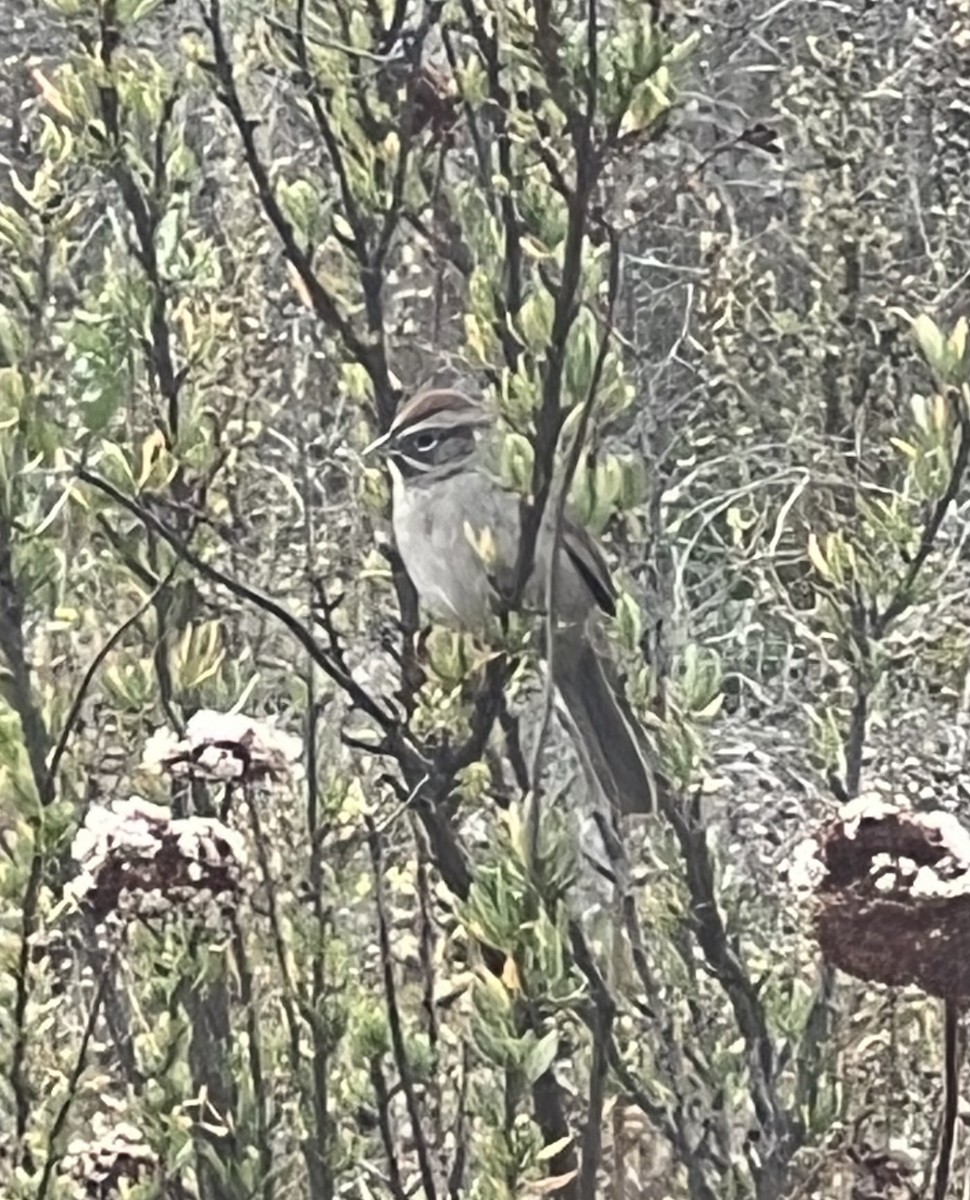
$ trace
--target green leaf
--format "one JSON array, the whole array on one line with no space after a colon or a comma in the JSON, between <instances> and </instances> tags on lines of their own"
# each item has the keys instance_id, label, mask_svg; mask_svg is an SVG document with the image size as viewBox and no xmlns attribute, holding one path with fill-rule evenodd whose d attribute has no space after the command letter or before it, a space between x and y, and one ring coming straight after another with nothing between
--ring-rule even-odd
<instances>
[{"instance_id":1,"label":"green leaf","mask_svg":"<svg viewBox=\"0 0 970 1200\"><path fill-rule=\"evenodd\" d=\"M620 124L619 131L621 135L637 134L646 130L671 107L672 101L666 90L669 85L669 78L665 67L660 69L654 77L646 80L636 89Z\"/></svg>"},{"instance_id":2,"label":"green leaf","mask_svg":"<svg viewBox=\"0 0 970 1200\"><path fill-rule=\"evenodd\" d=\"M80 407L83 421L85 428L91 432L99 433L105 430L118 410L121 399L121 392L117 389L104 388L91 399L81 403Z\"/></svg>"},{"instance_id":3,"label":"green leaf","mask_svg":"<svg viewBox=\"0 0 970 1200\"><path fill-rule=\"evenodd\" d=\"M643 626L640 610L633 597L624 592L618 596L616 607L616 619L620 640L625 649L632 653L638 652L643 634Z\"/></svg>"},{"instance_id":4,"label":"green leaf","mask_svg":"<svg viewBox=\"0 0 970 1200\"><path fill-rule=\"evenodd\" d=\"M911 460L915 460L919 454L918 448L911 443L896 437L890 437L889 441L891 445L902 453L906 457Z\"/></svg>"},{"instance_id":5,"label":"green leaf","mask_svg":"<svg viewBox=\"0 0 970 1200\"><path fill-rule=\"evenodd\" d=\"M677 65L682 62L693 53L700 41L700 31L694 31L684 40L673 45L669 51L664 55L664 63L669 66Z\"/></svg>"},{"instance_id":6,"label":"green leaf","mask_svg":"<svg viewBox=\"0 0 970 1200\"><path fill-rule=\"evenodd\" d=\"M723 692L718 692L706 705L694 711L693 716L697 721L711 720L717 716L723 704L724 696Z\"/></svg>"},{"instance_id":7,"label":"green leaf","mask_svg":"<svg viewBox=\"0 0 970 1200\"><path fill-rule=\"evenodd\" d=\"M963 364L966 358L968 330L968 324L966 316L961 316L956 323L947 341L948 349L951 360L956 364Z\"/></svg>"},{"instance_id":8,"label":"green leaf","mask_svg":"<svg viewBox=\"0 0 970 1200\"><path fill-rule=\"evenodd\" d=\"M934 321L926 314L920 314L913 322L913 332L922 353L932 371L942 380L948 380L956 364L947 339Z\"/></svg>"},{"instance_id":9,"label":"green leaf","mask_svg":"<svg viewBox=\"0 0 970 1200\"><path fill-rule=\"evenodd\" d=\"M130 8L126 18L132 24L136 23L153 12L162 2L162 0L135 0Z\"/></svg>"},{"instance_id":10,"label":"green leaf","mask_svg":"<svg viewBox=\"0 0 970 1200\"><path fill-rule=\"evenodd\" d=\"M567 1135L547 1144L540 1149L536 1156L537 1161L542 1162L554 1157L567 1148L573 1142L573 1135L567 1133Z\"/></svg>"},{"instance_id":11,"label":"green leaf","mask_svg":"<svg viewBox=\"0 0 970 1200\"><path fill-rule=\"evenodd\" d=\"M516 322L528 348L534 351L543 351L547 348L551 338L554 314L554 302L552 296L543 288L537 288L530 293L519 312Z\"/></svg>"},{"instance_id":12,"label":"green leaf","mask_svg":"<svg viewBox=\"0 0 970 1200\"><path fill-rule=\"evenodd\" d=\"M557 1029L552 1029L545 1035L531 1048L526 1056L523 1066L524 1073L529 1083L533 1084L544 1074L549 1070L555 1060L559 1042L559 1037Z\"/></svg>"},{"instance_id":13,"label":"green leaf","mask_svg":"<svg viewBox=\"0 0 970 1200\"><path fill-rule=\"evenodd\" d=\"M831 580L833 576L832 570L826 557L821 548L817 535L813 531L808 537L807 551L809 559L815 569L822 578Z\"/></svg>"},{"instance_id":14,"label":"green leaf","mask_svg":"<svg viewBox=\"0 0 970 1200\"><path fill-rule=\"evenodd\" d=\"M6 365L15 363L22 357L24 349L23 332L6 311L0 309L0 363Z\"/></svg>"},{"instance_id":15,"label":"green leaf","mask_svg":"<svg viewBox=\"0 0 970 1200\"><path fill-rule=\"evenodd\" d=\"M578 319L573 325L568 338L565 376L566 392L569 399L578 405L584 402L592 386L594 366L597 352L596 335L591 325L592 317L586 319Z\"/></svg>"},{"instance_id":16,"label":"green leaf","mask_svg":"<svg viewBox=\"0 0 970 1200\"><path fill-rule=\"evenodd\" d=\"M180 237L180 222L178 210L171 209L164 214L158 225L155 237L155 243L159 260L159 264L162 270L169 269L178 248Z\"/></svg>"},{"instance_id":17,"label":"green leaf","mask_svg":"<svg viewBox=\"0 0 970 1200\"><path fill-rule=\"evenodd\" d=\"M503 483L523 494L529 491L531 484L534 459L534 450L528 438L518 433L508 433L503 440L500 461L500 472Z\"/></svg>"}]
</instances>

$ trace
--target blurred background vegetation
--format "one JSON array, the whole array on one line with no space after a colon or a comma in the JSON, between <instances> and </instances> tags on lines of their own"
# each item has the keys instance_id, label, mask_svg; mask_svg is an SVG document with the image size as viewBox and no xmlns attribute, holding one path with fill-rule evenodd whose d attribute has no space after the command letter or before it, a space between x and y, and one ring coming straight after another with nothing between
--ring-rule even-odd
<instances>
[{"instance_id":1,"label":"blurred background vegetation","mask_svg":"<svg viewBox=\"0 0 970 1200\"><path fill-rule=\"evenodd\" d=\"M824 969L784 870L796 843L861 789L959 813L966 800L970 692L966 462L970 10L965 2L499 0L0 0L6 34L0 83L0 1180L4 1197L153 1196L215 1200L363 1197L902 1197L928 1194L941 1126L941 1015L917 992L867 988ZM417 385L472 380L501 411L506 481L528 492L549 475L582 409L593 415L572 498L605 547L624 595L611 631L633 699L680 785L678 811L622 829L622 852L595 846L597 826L558 730L541 756L542 670L527 632L514 655L436 629L426 640L389 537L387 483L359 451ZM132 821L146 839L167 811L210 857L157 905L94 911L77 885L82 829L131 796L162 807ZM247 737L225 736L239 777L146 754L158 729L192 740L191 718L208 710L244 713L300 738L300 759L257 772ZM952 1195L965 1195L966 1153L958 1137ZM221 905L194 903L218 876Z\"/></svg>"}]
</instances>

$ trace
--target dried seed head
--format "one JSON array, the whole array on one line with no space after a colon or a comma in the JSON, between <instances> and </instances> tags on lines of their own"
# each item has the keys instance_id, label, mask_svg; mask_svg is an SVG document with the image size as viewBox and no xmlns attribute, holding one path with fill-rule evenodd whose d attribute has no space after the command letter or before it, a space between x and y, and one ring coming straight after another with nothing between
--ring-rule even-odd
<instances>
[{"instance_id":1,"label":"dried seed head","mask_svg":"<svg viewBox=\"0 0 970 1200\"><path fill-rule=\"evenodd\" d=\"M166 913L174 907L207 905L216 900L223 906L234 906L241 888L246 857L245 845L239 833L215 819L196 817L173 820L169 810L135 797L129 800L91 808L73 843L72 854L80 869L66 889L85 909L102 918L114 913L123 916Z\"/></svg>"},{"instance_id":2,"label":"dried seed head","mask_svg":"<svg viewBox=\"0 0 970 1200\"><path fill-rule=\"evenodd\" d=\"M98 1114L93 1123L92 1137L87 1139L78 1138L70 1143L60 1166L61 1175L73 1183L76 1200L103 1200L122 1195L124 1186L148 1179L159 1171L159 1159L146 1142L140 1130L131 1124L120 1122L109 1126L103 1114Z\"/></svg>"},{"instance_id":3,"label":"dried seed head","mask_svg":"<svg viewBox=\"0 0 970 1200\"><path fill-rule=\"evenodd\" d=\"M796 851L789 876L794 886L812 891L815 904L815 933L825 959L855 977L892 985L915 984L930 994L953 999L970 996L970 835L951 814L940 811L925 813L907 811L878 796L864 796L847 804L814 840L802 844Z\"/></svg>"},{"instance_id":4,"label":"dried seed head","mask_svg":"<svg viewBox=\"0 0 970 1200\"><path fill-rule=\"evenodd\" d=\"M277 729L273 720L257 720L240 714L201 710L188 721L183 738L168 729L160 729L149 738L143 753L142 766L153 773L228 781L279 780L295 774L303 751L302 740Z\"/></svg>"}]
</instances>

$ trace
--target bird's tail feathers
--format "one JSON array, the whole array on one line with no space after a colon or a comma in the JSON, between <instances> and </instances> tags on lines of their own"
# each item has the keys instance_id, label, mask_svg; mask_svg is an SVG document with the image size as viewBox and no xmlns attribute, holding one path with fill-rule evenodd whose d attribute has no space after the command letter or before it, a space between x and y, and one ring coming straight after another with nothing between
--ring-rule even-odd
<instances>
[{"instance_id":1,"label":"bird's tail feathers","mask_svg":"<svg viewBox=\"0 0 970 1200\"><path fill-rule=\"evenodd\" d=\"M558 637L553 659L553 674L584 770L607 800L623 815L656 812L667 785L656 763L656 757L624 693L610 658L598 651L583 631L565 631Z\"/></svg>"}]
</instances>

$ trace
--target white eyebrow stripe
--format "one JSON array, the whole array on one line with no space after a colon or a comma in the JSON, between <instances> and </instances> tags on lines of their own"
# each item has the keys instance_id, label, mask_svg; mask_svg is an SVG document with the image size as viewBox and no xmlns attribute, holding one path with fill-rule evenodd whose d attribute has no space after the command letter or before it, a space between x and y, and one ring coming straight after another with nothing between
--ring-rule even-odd
<instances>
[{"instance_id":1,"label":"white eyebrow stripe","mask_svg":"<svg viewBox=\"0 0 970 1200\"><path fill-rule=\"evenodd\" d=\"M468 423L464 420L445 414L436 413L414 423L403 423L391 431L391 436L396 439L405 439L419 433L431 430L437 432L445 432L452 429L465 427Z\"/></svg>"},{"instance_id":2,"label":"white eyebrow stripe","mask_svg":"<svg viewBox=\"0 0 970 1200\"><path fill-rule=\"evenodd\" d=\"M419 413L411 414L406 409L398 414L389 431L391 437L399 437L427 428L451 429L456 428L478 428L492 424L488 411L479 406L463 405L459 407L441 407L424 414Z\"/></svg>"},{"instance_id":3,"label":"white eyebrow stripe","mask_svg":"<svg viewBox=\"0 0 970 1200\"><path fill-rule=\"evenodd\" d=\"M404 465L416 472L425 473L433 469L434 464L427 461L415 458L398 450L392 456L395 461L399 464Z\"/></svg>"},{"instance_id":4,"label":"white eyebrow stripe","mask_svg":"<svg viewBox=\"0 0 970 1200\"><path fill-rule=\"evenodd\" d=\"M399 444L404 444L416 438L431 435L436 443L441 436L445 435L448 431L439 427L426 425L412 429L410 429L399 434L396 439Z\"/></svg>"}]
</instances>

